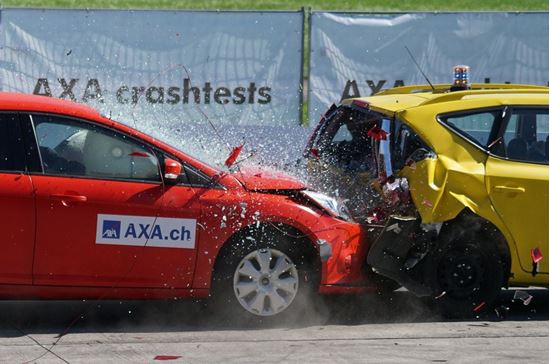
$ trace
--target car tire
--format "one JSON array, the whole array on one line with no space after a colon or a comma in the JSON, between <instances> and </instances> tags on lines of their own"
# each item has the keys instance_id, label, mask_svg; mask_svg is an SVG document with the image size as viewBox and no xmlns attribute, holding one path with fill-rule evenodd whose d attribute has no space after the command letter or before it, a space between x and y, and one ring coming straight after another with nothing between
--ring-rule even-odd
<instances>
[{"instance_id":1,"label":"car tire","mask_svg":"<svg viewBox=\"0 0 550 364\"><path fill-rule=\"evenodd\" d=\"M442 232L440 248L432 260L430 272L432 284L436 289L436 305L445 317L452 318L471 318L490 308L498 297L503 285L504 269L505 264L493 240L483 233L483 228L475 229L475 225L456 224L450 227L446 232Z\"/></svg>"},{"instance_id":2,"label":"car tire","mask_svg":"<svg viewBox=\"0 0 550 364\"><path fill-rule=\"evenodd\" d=\"M216 314L228 318L246 318L256 321L266 321L277 320L291 316L299 316L301 311L308 309L308 305L316 291L318 287L318 275L312 263L307 260L299 243L284 235L264 237L260 236L249 236L237 244L233 244L227 254L223 255L214 275L211 302Z\"/></svg>"}]
</instances>

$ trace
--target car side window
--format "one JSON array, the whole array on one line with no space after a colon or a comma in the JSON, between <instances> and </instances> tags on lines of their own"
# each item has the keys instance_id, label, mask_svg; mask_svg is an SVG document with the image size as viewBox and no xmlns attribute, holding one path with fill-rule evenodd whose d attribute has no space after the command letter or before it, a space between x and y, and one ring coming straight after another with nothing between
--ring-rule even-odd
<instances>
[{"instance_id":1,"label":"car side window","mask_svg":"<svg viewBox=\"0 0 550 364\"><path fill-rule=\"evenodd\" d=\"M210 179L200 172L193 168L187 165L184 165L184 171L186 179L185 184L189 185L193 187L202 187L206 188L210 187L214 185L211 179Z\"/></svg>"},{"instance_id":2,"label":"car side window","mask_svg":"<svg viewBox=\"0 0 550 364\"><path fill-rule=\"evenodd\" d=\"M382 118L381 115L353 109L346 106L342 106L334 113L317 145L323 157L330 163L350 171L355 171L364 172L372 169L373 156L372 153L372 141L368 134L369 130L375 126L380 124Z\"/></svg>"},{"instance_id":3,"label":"car side window","mask_svg":"<svg viewBox=\"0 0 550 364\"><path fill-rule=\"evenodd\" d=\"M25 171L25 166L24 145L19 128L19 120L17 114L12 114L0 113L0 171L14 172L17 171Z\"/></svg>"},{"instance_id":4,"label":"car side window","mask_svg":"<svg viewBox=\"0 0 550 364\"><path fill-rule=\"evenodd\" d=\"M398 119L394 119L394 131L390 135L393 143L392 156L392 161L394 170L399 170L403 168L410 159L410 162L415 162L419 161L418 158L424 158L430 155L431 150L415 131Z\"/></svg>"},{"instance_id":5,"label":"car side window","mask_svg":"<svg viewBox=\"0 0 550 364\"><path fill-rule=\"evenodd\" d=\"M501 110L490 110L488 111L481 111L445 116L440 117L440 120L445 124L469 140L482 147L486 147L489 143L489 139L492 133L496 123L500 118Z\"/></svg>"},{"instance_id":6,"label":"car side window","mask_svg":"<svg viewBox=\"0 0 550 364\"><path fill-rule=\"evenodd\" d=\"M549 127L548 108L514 108L505 122L502 136L504 147L496 154L507 159L525 162L542 163L548 164L548 143Z\"/></svg>"},{"instance_id":7,"label":"car side window","mask_svg":"<svg viewBox=\"0 0 550 364\"><path fill-rule=\"evenodd\" d=\"M78 176L105 179L141 180L161 182L158 158L150 149L133 139L121 133L86 122L59 116L45 115L32 115L37 140L44 173L56 175Z\"/></svg>"}]
</instances>

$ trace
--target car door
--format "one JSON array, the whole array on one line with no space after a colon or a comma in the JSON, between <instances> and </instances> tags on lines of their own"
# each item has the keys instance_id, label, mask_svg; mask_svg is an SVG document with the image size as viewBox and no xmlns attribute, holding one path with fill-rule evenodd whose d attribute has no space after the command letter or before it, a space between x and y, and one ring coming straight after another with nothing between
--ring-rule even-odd
<instances>
[{"instance_id":1,"label":"car door","mask_svg":"<svg viewBox=\"0 0 550 364\"><path fill-rule=\"evenodd\" d=\"M163 208L166 187L161 181L158 154L153 148L125 134L87 121L53 115L32 114L27 116L37 141L42 173L32 174L36 198L37 220L36 246L34 262L34 285L182 288L188 287L192 283L198 236L195 224L201 210L191 188L179 188L179 199L189 200L184 209L176 210Z\"/></svg>"},{"instance_id":2,"label":"car door","mask_svg":"<svg viewBox=\"0 0 550 364\"><path fill-rule=\"evenodd\" d=\"M25 168L24 144L20 130L18 115L13 113L0 113L0 231L2 232L0 262L0 284L32 284L32 265L34 245L35 225L35 209L32 182Z\"/></svg>"},{"instance_id":3,"label":"car door","mask_svg":"<svg viewBox=\"0 0 550 364\"><path fill-rule=\"evenodd\" d=\"M548 168L548 107L523 107L509 108L499 136L503 146L489 156L486 164L487 188L492 202L497 212L504 222L515 240L522 269L528 272L532 271L532 265L531 250L537 248L542 252L543 259L540 264L539 271L548 274L548 223L549 219Z\"/></svg>"}]
</instances>

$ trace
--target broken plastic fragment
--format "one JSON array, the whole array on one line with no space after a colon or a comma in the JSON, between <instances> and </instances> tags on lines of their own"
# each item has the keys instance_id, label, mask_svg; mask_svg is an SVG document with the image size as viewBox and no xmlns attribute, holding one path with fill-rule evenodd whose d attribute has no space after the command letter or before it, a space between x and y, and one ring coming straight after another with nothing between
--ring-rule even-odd
<instances>
[{"instance_id":1,"label":"broken plastic fragment","mask_svg":"<svg viewBox=\"0 0 550 364\"><path fill-rule=\"evenodd\" d=\"M519 290L515 291L513 299L516 300L521 300L525 306L529 305L533 297L533 296L524 291Z\"/></svg>"},{"instance_id":2,"label":"broken plastic fragment","mask_svg":"<svg viewBox=\"0 0 550 364\"><path fill-rule=\"evenodd\" d=\"M442 293L435 297L433 298L438 299L442 297L446 294L446 291L443 291Z\"/></svg>"},{"instance_id":3,"label":"broken plastic fragment","mask_svg":"<svg viewBox=\"0 0 550 364\"><path fill-rule=\"evenodd\" d=\"M478 312L480 309L484 307L486 303L485 302L484 300L483 302L482 302L473 309L474 312Z\"/></svg>"},{"instance_id":4,"label":"broken plastic fragment","mask_svg":"<svg viewBox=\"0 0 550 364\"><path fill-rule=\"evenodd\" d=\"M537 263L543 259L542 253L538 247L531 249L531 256L534 263Z\"/></svg>"},{"instance_id":5,"label":"broken plastic fragment","mask_svg":"<svg viewBox=\"0 0 550 364\"><path fill-rule=\"evenodd\" d=\"M396 223L391 225L386 228L386 231L392 231L397 234L400 234L402 231L402 229L400 228L398 223Z\"/></svg>"},{"instance_id":6,"label":"broken plastic fragment","mask_svg":"<svg viewBox=\"0 0 550 364\"><path fill-rule=\"evenodd\" d=\"M531 257L533 262L532 265L532 273L531 271L533 278L539 271L539 263L543 258L542 253L541 253L539 248L537 247L533 249L531 249Z\"/></svg>"},{"instance_id":7,"label":"broken plastic fragment","mask_svg":"<svg viewBox=\"0 0 550 364\"><path fill-rule=\"evenodd\" d=\"M380 128L375 126L368 131L367 135L372 138L378 140L387 140L387 137L388 133Z\"/></svg>"},{"instance_id":8,"label":"broken plastic fragment","mask_svg":"<svg viewBox=\"0 0 550 364\"><path fill-rule=\"evenodd\" d=\"M241 146L234 147L230 154L226 160L225 162L225 166L230 167L233 165L240 154L244 145L244 144L239 145Z\"/></svg>"},{"instance_id":9,"label":"broken plastic fragment","mask_svg":"<svg viewBox=\"0 0 550 364\"><path fill-rule=\"evenodd\" d=\"M169 355L158 355L156 356L155 356L154 360L175 360L181 358L181 356Z\"/></svg>"}]
</instances>

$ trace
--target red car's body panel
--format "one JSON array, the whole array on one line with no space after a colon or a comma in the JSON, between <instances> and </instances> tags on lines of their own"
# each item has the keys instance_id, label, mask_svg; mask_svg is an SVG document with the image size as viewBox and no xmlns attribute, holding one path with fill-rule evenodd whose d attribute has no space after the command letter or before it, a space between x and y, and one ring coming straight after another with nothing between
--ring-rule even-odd
<instances>
[{"instance_id":1,"label":"red car's body panel","mask_svg":"<svg viewBox=\"0 0 550 364\"><path fill-rule=\"evenodd\" d=\"M133 137L199 170L214 182L211 186L166 185L162 183L49 175L39 172L11 173L0 172L0 217L3 227L3 250L0 260L0 295L4 298L43 298L60 299L83 298L128 298L207 297L215 263L221 248L237 233L257 224L284 224L300 232L316 249L318 240L329 242L333 255L322 263L321 293L354 292L369 289L363 270L368 244L360 226L334 217L319 208L299 203L286 195L269 191L298 190L306 188L302 183L286 176L261 172L223 173L147 135L103 117L88 107L46 97L0 93L0 110L21 113L44 113L68 116L113 129ZM185 219L196 221L195 246L183 248L97 243L99 215Z\"/></svg>"},{"instance_id":2,"label":"red car's body panel","mask_svg":"<svg viewBox=\"0 0 550 364\"><path fill-rule=\"evenodd\" d=\"M0 227L2 234L2 254L0 254L0 275L2 283L11 284L32 284L32 266L34 249L35 229L35 206L32 182L28 175L17 173L0 174L0 220Z\"/></svg>"},{"instance_id":3,"label":"red car's body panel","mask_svg":"<svg viewBox=\"0 0 550 364\"><path fill-rule=\"evenodd\" d=\"M194 195L192 188L175 186L168 192L161 183L138 183L75 178L67 178L56 176L32 176L35 189L37 212L37 227L34 269L34 285L111 286L115 284L122 287L189 288L191 283L194 267L196 251L191 249L174 249L145 246L100 245L95 243L97 215L103 213L122 215L194 218L200 214L200 206L196 202L188 203ZM163 208L165 198L172 198L175 187L181 205L185 205L185 210ZM71 201L70 196L83 196L87 201Z\"/></svg>"}]
</instances>

